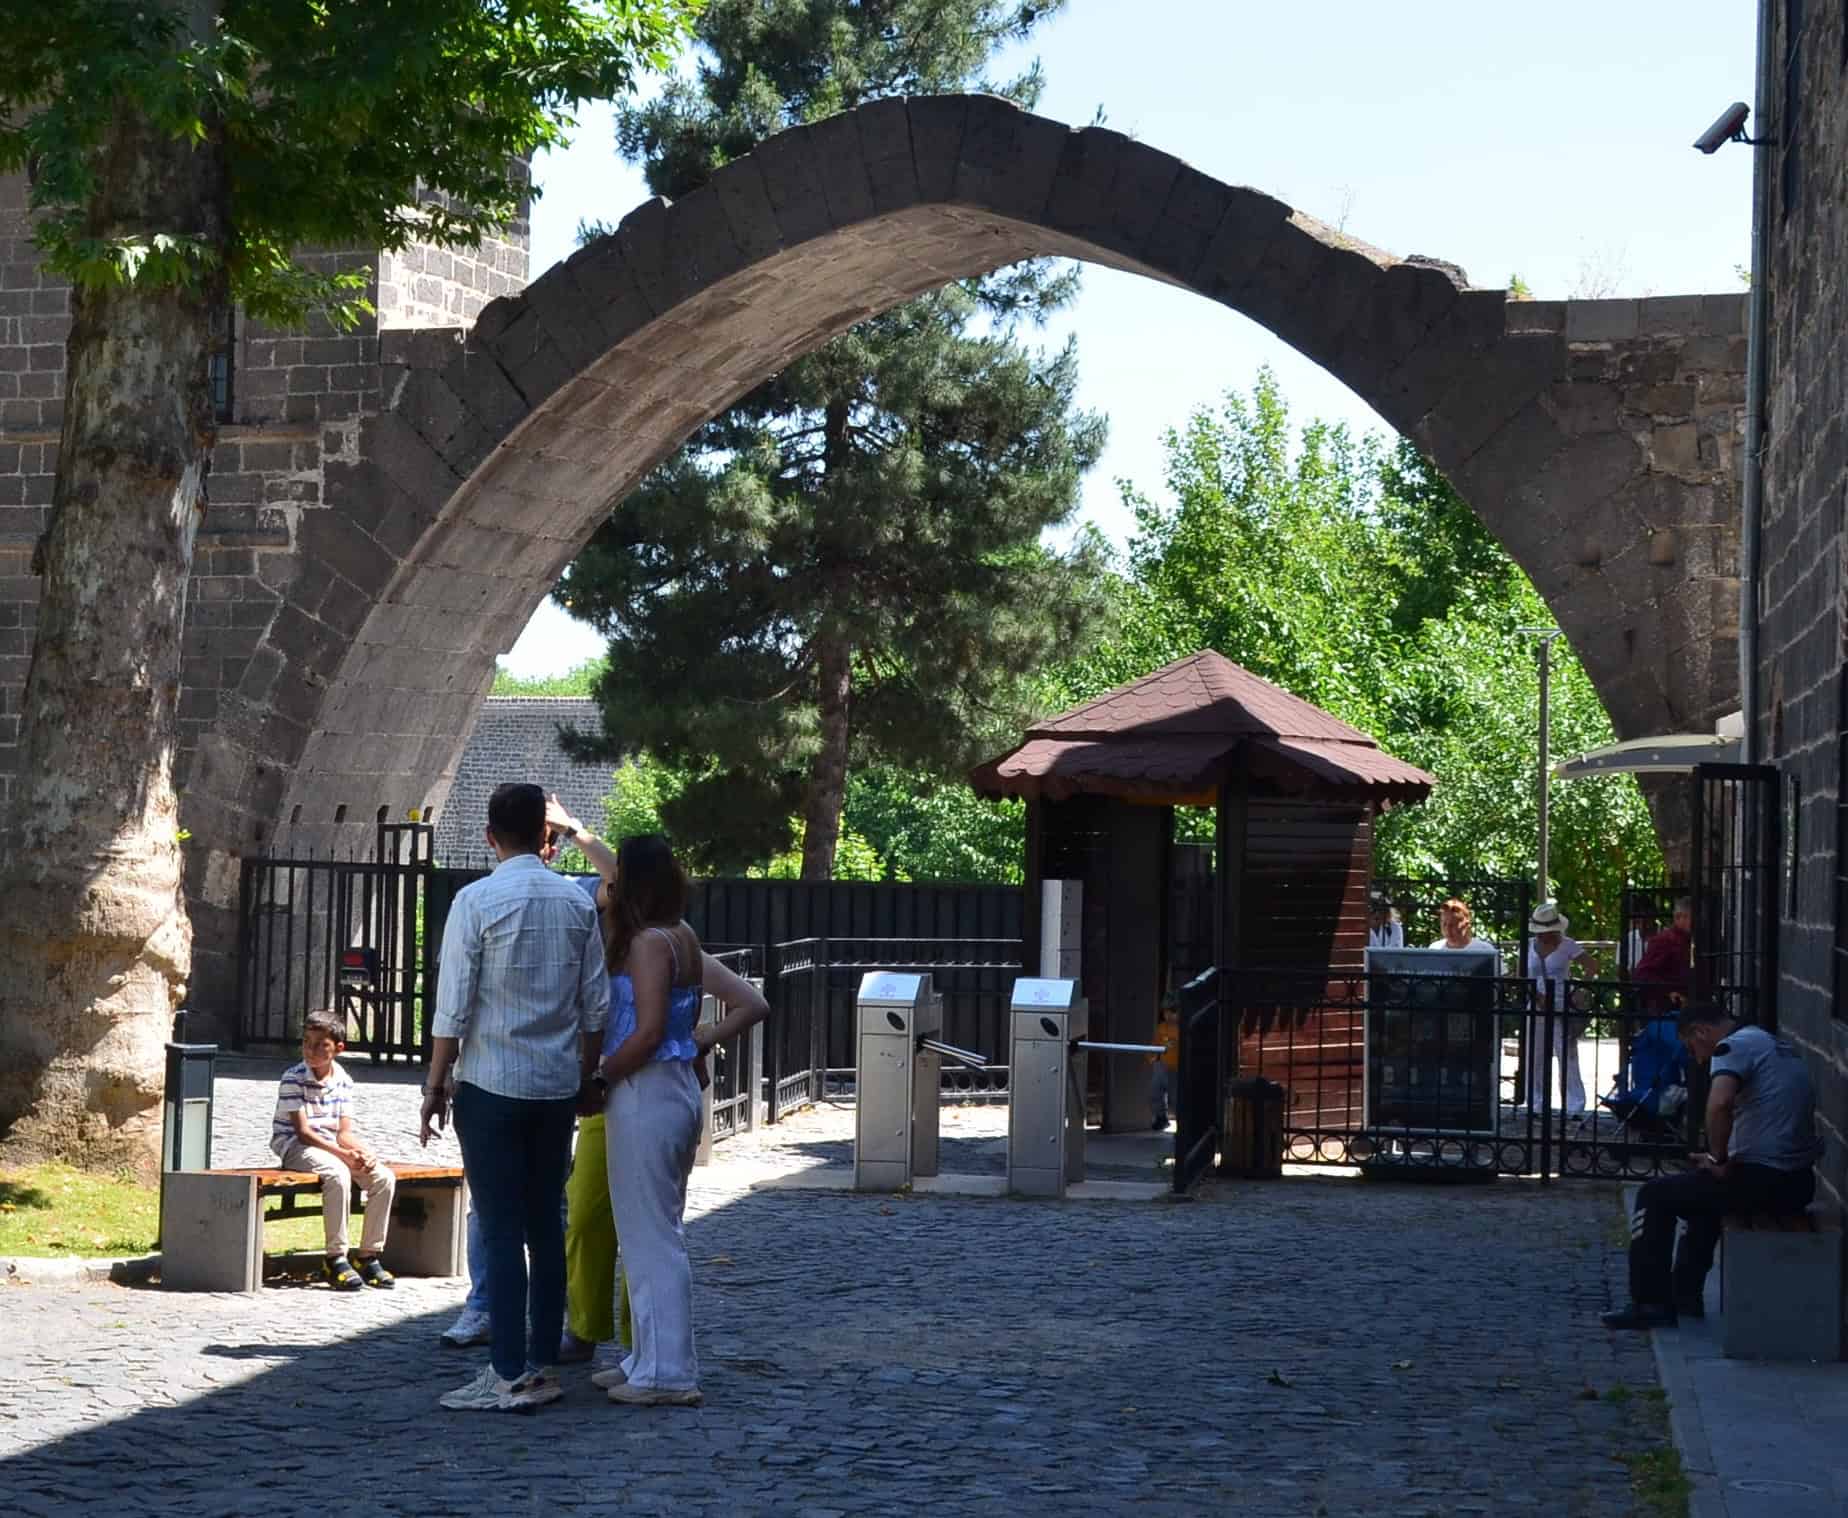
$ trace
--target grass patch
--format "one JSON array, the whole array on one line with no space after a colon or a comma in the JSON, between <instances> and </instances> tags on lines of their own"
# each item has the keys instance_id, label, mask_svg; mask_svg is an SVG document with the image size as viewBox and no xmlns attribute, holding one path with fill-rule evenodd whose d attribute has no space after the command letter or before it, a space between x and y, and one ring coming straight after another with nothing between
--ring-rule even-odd
<instances>
[{"instance_id":1,"label":"grass patch","mask_svg":"<svg viewBox=\"0 0 1848 1518\"><path fill-rule=\"evenodd\" d=\"M1634 1431L1650 1440L1648 1447L1626 1451L1621 1457L1629 1472L1638 1511L1650 1518L1687 1518L1692 1487L1670 1433L1668 1399L1661 1388L1648 1388L1632 1393L1620 1384L1607 1393L1607 1400L1629 1404ZM1625 1392L1621 1399L1614 1393Z\"/></svg>"},{"instance_id":2,"label":"grass patch","mask_svg":"<svg viewBox=\"0 0 1848 1518\"><path fill-rule=\"evenodd\" d=\"M153 1250L158 1232L159 1190L141 1185L128 1175L95 1175L60 1164L49 1163L0 1172L0 1256L43 1258L143 1255ZM268 1224L263 1237L267 1253L321 1249L324 1229L318 1215Z\"/></svg>"}]
</instances>

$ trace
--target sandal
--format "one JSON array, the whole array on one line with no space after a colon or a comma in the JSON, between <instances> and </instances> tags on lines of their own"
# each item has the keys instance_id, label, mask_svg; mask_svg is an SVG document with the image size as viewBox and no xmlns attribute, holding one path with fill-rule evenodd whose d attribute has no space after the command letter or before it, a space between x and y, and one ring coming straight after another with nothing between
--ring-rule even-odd
<instances>
[{"instance_id":1,"label":"sandal","mask_svg":"<svg viewBox=\"0 0 1848 1518\"><path fill-rule=\"evenodd\" d=\"M385 1268L378 1256L365 1256L357 1259L356 1264L359 1275L367 1286L380 1289L390 1289L396 1286L395 1276Z\"/></svg>"},{"instance_id":2,"label":"sandal","mask_svg":"<svg viewBox=\"0 0 1848 1518\"><path fill-rule=\"evenodd\" d=\"M355 1291L363 1289L364 1282L361 1277L353 1268L345 1256L325 1259L323 1266L324 1278L335 1291Z\"/></svg>"}]
</instances>

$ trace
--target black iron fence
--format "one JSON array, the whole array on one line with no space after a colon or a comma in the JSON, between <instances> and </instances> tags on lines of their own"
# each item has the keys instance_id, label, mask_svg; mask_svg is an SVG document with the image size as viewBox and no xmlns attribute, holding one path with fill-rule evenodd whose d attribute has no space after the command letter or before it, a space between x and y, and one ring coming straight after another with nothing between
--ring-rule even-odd
<instances>
[{"instance_id":1,"label":"black iron fence","mask_svg":"<svg viewBox=\"0 0 1848 1518\"><path fill-rule=\"evenodd\" d=\"M242 862L236 1046L285 1045L298 1038L306 1012L330 1006L344 1011L351 1031L350 1053L378 1058L422 1058L438 987L443 930L456 892L488 872L485 860L441 865L432 858L432 830L424 824L381 825L372 859L253 857ZM703 940L730 948L749 945L760 973L770 978L781 969L776 951L812 939L875 941L1019 940L1023 919L1020 887L985 883L954 885L746 879L694 882L687 917ZM828 1068L828 1054L813 1059L790 1046L785 1070Z\"/></svg>"},{"instance_id":2,"label":"black iron fence","mask_svg":"<svg viewBox=\"0 0 1848 1518\"><path fill-rule=\"evenodd\" d=\"M1567 981L1561 995L1520 978L1406 974L1340 975L1252 970L1220 977L1221 1042L1237 1044L1237 1072L1281 1087L1283 1154L1292 1163L1356 1166L1370 1172L1409 1171L1640 1179L1678 1168L1699 1141L1705 1091L1680 1044L1673 1018L1647 1006L1637 987L1621 982Z\"/></svg>"},{"instance_id":3,"label":"black iron fence","mask_svg":"<svg viewBox=\"0 0 1848 1518\"><path fill-rule=\"evenodd\" d=\"M1009 1003L1021 966L1021 939L911 938L814 938L771 947L773 969L767 988L773 1007L771 1120L794 1107L852 1093L855 1073L855 999L862 977L871 971L929 973L943 1000L943 1040L988 1054L988 1064L980 1070L946 1063L942 1078L944 1094L969 1099L1005 1096Z\"/></svg>"},{"instance_id":4,"label":"black iron fence","mask_svg":"<svg viewBox=\"0 0 1848 1518\"><path fill-rule=\"evenodd\" d=\"M734 1038L715 1045L709 1061L712 1139L715 1143L756 1127L763 1103L765 1028L762 1024ZM707 952L742 978L762 984L765 978L760 949L752 946L705 945ZM715 1006L702 1008L702 1017L723 1015Z\"/></svg>"}]
</instances>

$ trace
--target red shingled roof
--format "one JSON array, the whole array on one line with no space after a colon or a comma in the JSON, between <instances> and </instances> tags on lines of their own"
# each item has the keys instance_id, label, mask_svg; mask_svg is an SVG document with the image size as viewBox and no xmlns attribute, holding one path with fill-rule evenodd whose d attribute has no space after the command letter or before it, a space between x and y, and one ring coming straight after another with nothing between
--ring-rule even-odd
<instances>
[{"instance_id":1,"label":"red shingled roof","mask_svg":"<svg viewBox=\"0 0 1848 1518\"><path fill-rule=\"evenodd\" d=\"M1063 798L1077 794L1102 794L1175 801L1195 799L1235 764L1286 789L1319 793L1342 799L1401 802L1423 800L1435 783L1434 777L1383 752L1371 737L1213 652L1201 651L1034 726L1016 749L974 770L970 780L980 794Z\"/></svg>"}]
</instances>

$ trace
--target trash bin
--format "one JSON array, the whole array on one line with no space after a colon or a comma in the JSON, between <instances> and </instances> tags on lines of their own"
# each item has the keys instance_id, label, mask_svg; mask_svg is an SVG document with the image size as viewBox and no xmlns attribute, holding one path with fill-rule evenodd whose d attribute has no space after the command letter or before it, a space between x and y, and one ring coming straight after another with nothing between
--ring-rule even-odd
<instances>
[{"instance_id":1,"label":"trash bin","mask_svg":"<svg viewBox=\"0 0 1848 1518\"><path fill-rule=\"evenodd\" d=\"M212 1163L213 1099L217 1045L182 1042L188 1014L182 1011L175 1016L176 1041L166 1043L166 1065L163 1101L160 1176L163 1200L165 1177L170 1171L210 1169Z\"/></svg>"},{"instance_id":2,"label":"trash bin","mask_svg":"<svg viewBox=\"0 0 1848 1518\"><path fill-rule=\"evenodd\" d=\"M1283 1120L1287 1094L1286 1088L1264 1077L1234 1079L1227 1083L1220 1167L1223 1174L1252 1178L1279 1178L1283 1157Z\"/></svg>"}]
</instances>

